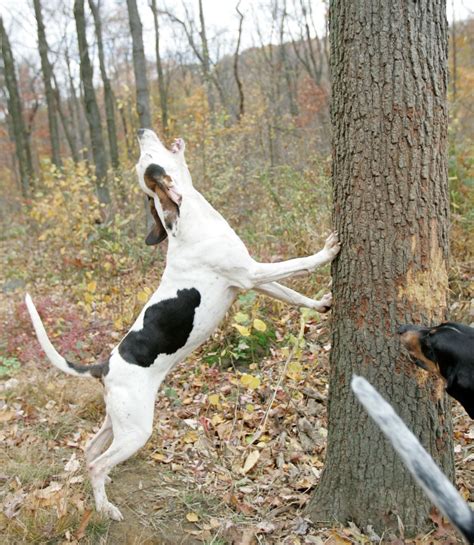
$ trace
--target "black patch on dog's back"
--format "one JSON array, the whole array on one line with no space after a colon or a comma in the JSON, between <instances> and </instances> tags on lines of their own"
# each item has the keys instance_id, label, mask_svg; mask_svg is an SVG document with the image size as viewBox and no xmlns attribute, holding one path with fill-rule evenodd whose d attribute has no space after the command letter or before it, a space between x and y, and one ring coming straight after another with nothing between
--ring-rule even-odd
<instances>
[{"instance_id":1,"label":"black patch on dog's back","mask_svg":"<svg viewBox=\"0 0 474 545\"><path fill-rule=\"evenodd\" d=\"M163 300L147 308L145 312L142 329L138 331L130 331L118 346L119 353L127 362L144 367L148 367L152 365L159 354L165 354L169 355L174 353L185 345L192 330L196 308L200 305L201 295L196 288L178 290L177 297Z\"/></svg>"}]
</instances>

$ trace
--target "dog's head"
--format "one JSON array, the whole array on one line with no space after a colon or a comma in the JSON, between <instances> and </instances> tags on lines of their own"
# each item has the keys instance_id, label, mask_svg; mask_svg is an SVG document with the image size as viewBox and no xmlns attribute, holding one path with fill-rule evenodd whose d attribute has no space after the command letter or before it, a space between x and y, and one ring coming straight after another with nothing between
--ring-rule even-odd
<instances>
[{"instance_id":1,"label":"dog's head","mask_svg":"<svg viewBox=\"0 0 474 545\"><path fill-rule=\"evenodd\" d=\"M156 134L151 129L139 129L137 133L141 153L136 168L140 186L149 198L151 211L155 224L145 240L146 244L151 245L157 244L165 239L177 224L182 202L192 189L192 180L184 158L184 141L180 139L176 140L170 151L163 145Z\"/></svg>"},{"instance_id":2,"label":"dog's head","mask_svg":"<svg viewBox=\"0 0 474 545\"><path fill-rule=\"evenodd\" d=\"M422 368L435 373L445 379L447 393L459 401L464 407L470 417L474 419L474 329L462 324L448 322L435 327L422 327L409 324L400 327L398 332L402 343L407 349L411 356L415 358L415 363Z\"/></svg>"},{"instance_id":3,"label":"dog's head","mask_svg":"<svg viewBox=\"0 0 474 545\"><path fill-rule=\"evenodd\" d=\"M401 326L398 331L402 343L414 359L416 364L424 369L435 373L448 380L457 365L473 359L472 350L472 344L474 340L474 330L461 324L449 323L444 323L435 327L418 326L411 324Z\"/></svg>"}]
</instances>

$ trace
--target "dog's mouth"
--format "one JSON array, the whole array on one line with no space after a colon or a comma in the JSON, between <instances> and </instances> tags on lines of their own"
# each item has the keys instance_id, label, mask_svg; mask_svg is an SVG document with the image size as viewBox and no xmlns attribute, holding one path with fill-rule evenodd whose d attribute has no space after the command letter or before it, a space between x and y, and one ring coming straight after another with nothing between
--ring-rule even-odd
<instances>
[{"instance_id":1,"label":"dog's mouth","mask_svg":"<svg viewBox=\"0 0 474 545\"><path fill-rule=\"evenodd\" d=\"M170 186L167 186L165 191L171 200L179 207L180 207L182 200L182 196L177 189L174 184Z\"/></svg>"}]
</instances>

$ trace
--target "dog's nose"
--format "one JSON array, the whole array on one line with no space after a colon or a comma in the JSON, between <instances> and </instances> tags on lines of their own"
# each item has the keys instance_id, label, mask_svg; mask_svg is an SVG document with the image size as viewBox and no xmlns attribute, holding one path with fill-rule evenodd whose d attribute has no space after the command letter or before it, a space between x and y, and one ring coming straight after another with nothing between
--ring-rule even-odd
<instances>
[{"instance_id":1,"label":"dog's nose","mask_svg":"<svg viewBox=\"0 0 474 545\"><path fill-rule=\"evenodd\" d=\"M143 136L146 130L147 129L141 128L137 130L137 135L139 138Z\"/></svg>"},{"instance_id":2,"label":"dog's nose","mask_svg":"<svg viewBox=\"0 0 474 545\"><path fill-rule=\"evenodd\" d=\"M411 328L412 330L412 326L407 324L406 324L399 326L399 327L397 331L398 334L401 335L410 330Z\"/></svg>"}]
</instances>

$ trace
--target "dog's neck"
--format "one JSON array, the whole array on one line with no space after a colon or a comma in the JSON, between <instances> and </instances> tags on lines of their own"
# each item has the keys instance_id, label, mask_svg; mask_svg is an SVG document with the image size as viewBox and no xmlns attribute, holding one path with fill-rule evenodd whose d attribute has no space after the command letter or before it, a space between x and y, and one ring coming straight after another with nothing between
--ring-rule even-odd
<instances>
[{"instance_id":1,"label":"dog's neck","mask_svg":"<svg viewBox=\"0 0 474 545\"><path fill-rule=\"evenodd\" d=\"M205 238L214 237L219 234L231 229L227 222L197 190L193 188L188 188L183 195L183 199L175 227L168 232L169 248L176 247L181 247L191 244L195 244Z\"/></svg>"}]
</instances>

